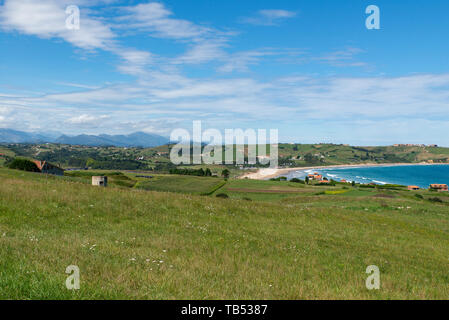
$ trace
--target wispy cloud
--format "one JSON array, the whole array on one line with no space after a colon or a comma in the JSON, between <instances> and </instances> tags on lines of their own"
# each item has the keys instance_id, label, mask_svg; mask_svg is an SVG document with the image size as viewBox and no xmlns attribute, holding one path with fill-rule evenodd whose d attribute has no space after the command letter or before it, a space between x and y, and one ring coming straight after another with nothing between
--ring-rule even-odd
<instances>
[{"instance_id":1,"label":"wispy cloud","mask_svg":"<svg viewBox=\"0 0 449 320\"><path fill-rule=\"evenodd\" d=\"M77 125L82 126L89 125L87 126L93 125L97 125L101 124L101 121L105 121L104 120L109 118L109 116L105 115L104 115L83 114L78 116L72 117L66 120L65 122L69 124Z\"/></svg>"},{"instance_id":2,"label":"wispy cloud","mask_svg":"<svg viewBox=\"0 0 449 320\"><path fill-rule=\"evenodd\" d=\"M181 39L197 39L205 36L213 30L206 27L200 26L189 21L180 19L173 18L173 13L164 6L163 4L155 2L143 3L135 6L131 6L120 8L124 15L120 16L117 20L123 23L120 27L139 29L140 31L144 30L150 33L152 36L164 38Z\"/></svg>"},{"instance_id":3,"label":"wispy cloud","mask_svg":"<svg viewBox=\"0 0 449 320\"><path fill-rule=\"evenodd\" d=\"M61 82L56 83L59 85L75 88L92 89L96 89L100 88L98 86L94 86L82 84L75 83Z\"/></svg>"},{"instance_id":4,"label":"wispy cloud","mask_svg":"<svg viewBox=\"0 0 449 320\"><path fill-rule=\"evenodd\" d=\"M69 124L75 126L93 120L93 113L98 119L107 109L110 123L120 123L125 115L129 122L138 122L149 117L163 117L169 114L175 115L184 112L184 119L198 119L211 114L221 114L228 118L241 117L247 120L261 120L269 117L270 121L289 121L296 118L302 121L315 120L334 122L348 121L355 118L360 121L378 119L380 129L384 120L416 118L432 121L447 114L447 106L449 102L449 74L440 75L412 75L404 77L348 78L328 78L324 79L307 77L280 79L268 82L263 82L248 78L216 80L211 79L195 80L178 76L167 78L157 76L144 82L111 86L95 90L84 90L76 93L54 94L38 97L0 97L0 105L7 110L13 106L21 106L20 115L28 114L25 118L51 112L55 115L52 126L58 126L56 115L68 114L77 110L81 115L64 119L65 125ZM2 117L8 117L7 112L2 112Z\"/></svg>"},{"instance_id":5,"label":"wispy cloud","mask_svg":"<svg viewBox=\"0 0 449 320\"><path fill-rule=\"evenodd\" d=\"M227 57L227 53L223 49L226 45L226 41L223 39L213 39L205 41L201 41L192 45L185 53L178 57L170 61L175 64L197 64L204 63L212 61L219 61L224 59Z\"/></svg>"},{"instance_id":6,"label":"wispy cloud","mask_svg":"<svg viewBox=\"0 0 449 320\"><path fill-rule=\"evenodd\" d=\"M77 47L88 50L101 49L106 49L113 46L115 36L109 27L97 19L93 19L86 15L82 16L82 27L78 30L69 30L66 26L65 22L67 17L65 12L66 6L71 2L64 0L60 1L56 0L32 1L34 0L5 0L3 6L0 6L0 26L5 30L11 30L30 35L34 35L42 38L53 39L62 39ZM78 1L71 1L72 4Z\"/></svg>"},{"instance_id":7,"label":"wispy cloud","mask_svg":"<svg viewBox=\"0 0 449 320\"><path fill-rule=\"evenodd\" d=\"M264 48L262 49L254 50L238 52L233 54L228 55L226 59L224 64L218 68L218 71L227 73L236 71L240 72L244 72L249 71L249 66L259 64L264 57L274 56L283 57L287 56L291 56L292 53L288 51L269 48Z\"/></svg>"},{"instance_id":8,"label":"wispy cloud","mask_svg":"<svg viewBox=\"0 0 449 320\"><path fill-rule=\"evenodd\" d=\"M119 11L124 14L117 18L119 28L125 29L147 34L152 37L173 40L183 43L187 46L186 52L172 59L165 59L166 64L197 64L220 60L226 56L224 49L227 45L229 37L234 33L223 31L207 26L200 25L190 21L176 18L173 12L161 3L153 2L123 7Z\"/></svg>"},{"instance_id":9,"label":"wispy cloud","mask_svg":"<svg viewBox=\"0 0 449 320\"><path fill-rule=\"evenodd\" d=\"M57 84L73 88L71 92L50 90L28 91L22 88L0 93L0 126L10 126L29 130L50 127L60 131L77 133L82 129L93 133L117 131L127 132L140 130L166 133L173 127L184 125L194 119L201 119L217 125L235 125L237 120L262 122L276 128L293 121L295 126L316 122L334 128L351 127L350 132L362 133L366 130L395 133L397 128L408 129L411 124L435 128L436 132L444 132L449 102L449 74L416 74L399 77L327 77L302 73L288 74L282 77L255 78L249 71L256 65L285 59L289 63L312 63L319 67L352 67L367 66L360 58L364 50L354 47L348 47L323 54L296 49L254 48L239 50L232 45L234 34L176 17L174 13L161 3L149 2L131 6L114 7L120 17L101 17L101 11L82 10L81 30L77 31L65 29L65 6L69 4L82 4L88 8L92 2L85 0L40 0L4 0L0 8L0 25L2 30L70 43L79 51L105 51L114 56L113 62L119 72L133 76L133 80L95 85L53 80ZM129 32L148 37L162 38L182 49L174 55L165 54L128 46L124 38ZM247 23L272 26L294 17L297 13L284 10L262 10L253 16L245 19ZM211 63L210 73L193 76L182 66Z\"/></svg>"},{"instance_id":10,"label":"wispy cloud","mask_svg":"<svg viewBox=\"0 0 449 320\"><path fill-rule=\"evenodd\" d=\"M295 17L297 13L292 11L276 9L266 9L258 11L255 15L249 17L245 17L240 19L242 23L246 23L255 25L270 26L274 26L278 25L283 21L287 19Z\"/></svg>"},{"instance_id":11,"label":"wispy cloud","mask_svg":"<svg viewBox=\"0 0 449 320\"><path fill-rule=\"evenodd\" d=\"M148 66L154 63L154 55L149 52L145 51L138 50L132 49L121 49L116 51L116 54L121 58L121 62L119 66L118 65L118 70L123 73L133 75L144 75L146 72Z\"/></svg>"},{"instance_id":12,"label":"wispy cloud","mask_svg":"<svg viewBox=\"0 0 449 320\"><path fill-rule=\"evenodd\" d=\"M112 2L107 0L99 1L69 0L43 0L39 1L29 0L5 0L5 3L0 8L0 27L4 30L9 31L13 31L46 39L61 39L73 45L74 47L89 51L98 50L102 50L113 53L121 59L118 69L123 73L135 75L142 74L145 68L151 61L152 56L150 52L142 51L131 48L122 47L117 39L118 35L112 30L113 25L104 20L97 17L89 7L102 2ZM79 30L71 30L66 27L66 7L73 4L86 6L81 11L80 26Z\"/></svg>"},{"instance_id":13,"label":"wispy cloud","mask_svg":"<svg viewBox=\"0 0 449 320\"><path fill-rule=\"evenodd\" d=\"M355 57L365 51L361 49L353 47L347 47L342 50L338 50L321 56L312 58L312 60L328 64L333 66L342 67L347 67L345 66L354 67L362 67L366 66L366 63L359 61L354 61Z\"/></svg>"}]
</instances>

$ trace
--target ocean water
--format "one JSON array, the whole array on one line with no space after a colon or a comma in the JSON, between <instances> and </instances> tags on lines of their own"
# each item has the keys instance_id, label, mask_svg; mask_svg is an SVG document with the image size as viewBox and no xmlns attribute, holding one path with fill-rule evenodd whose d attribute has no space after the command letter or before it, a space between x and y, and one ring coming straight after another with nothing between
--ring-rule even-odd
<instances>
[{"instance_id":1,"label":"ocean water","mask_svg":"<svg viewBox=\"0 0 449 320\"><path fill-rule=\"evenodd\" d=\"M416 185L422 188L428 188L430 184L436 183L449 184L449 165L408 165L404 166L393 166L371 167L330 168L307 170L302 170L288 173L288 179L297 178L304 179L306 175L316 172L321 174L329 179L333 179L337 181L344 179L361 183L391 184L410 185Z\"/></svg>"}]
</instances>

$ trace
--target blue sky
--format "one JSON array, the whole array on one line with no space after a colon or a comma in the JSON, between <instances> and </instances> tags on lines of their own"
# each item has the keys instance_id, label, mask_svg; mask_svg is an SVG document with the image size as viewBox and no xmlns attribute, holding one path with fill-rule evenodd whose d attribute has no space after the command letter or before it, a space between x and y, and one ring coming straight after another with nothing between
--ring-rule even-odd
<instances>
[{"instance_id":1,"label":"blue sky","mask_svg":"<svg viewBox=\"0 0 449 320\"><path fill-rule=\"evenodd\" d=\"M193 120L202 120L204 128L254 128L279 129L280 140L305 143L328 142L364 145L380 145L396 143L436 143L449 146L447 131L449 127L449 44L447 40L449 3L445 0L344 1L326 0L291 1L181 0L162 1L66 0L0 0L0 127L29 131L54 131L68 134L127 133L138 131L153 132L168 136L174 128L191 128ZM365 26L367 5L377 5L380 11L381 30L368 30ZM78 6L81 14L79 30L67 30L65 8L70 5Z\"/></svg>"}]
</instances>

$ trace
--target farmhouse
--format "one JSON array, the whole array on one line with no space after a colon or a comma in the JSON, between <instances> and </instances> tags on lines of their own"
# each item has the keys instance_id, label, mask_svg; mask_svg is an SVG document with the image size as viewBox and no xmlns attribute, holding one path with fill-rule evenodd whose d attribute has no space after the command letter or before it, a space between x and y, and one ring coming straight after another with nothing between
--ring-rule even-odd
<instances>
[{"instance_id":1,"label":"farmhouse","mask_svg":"<svg viewBox=\"0 0 449 320\"><path fill-rule=\"evenodd\" d=\"M318 173L313 173L315 174L310 174L308 175L309 179L314 180L319 180L317 181L323 180L323 176Z\"/></svg>"},{"instance_id":2,"label":"farmhouse","mask_svg":"<svg viewBox=\"0 0 449 320\"><path fill-rule=\"evenodd\" d=\"M414 191L420 190L420 187L416 186L408 186L407 188L409 189L407 190Z\"/></svg>"},{"instance_id":3,"label":"farmhouse","mask_svg":"<svg viewBox=\"0 0 449 320\"><path fill-rule=\"evenodd\" d=\"M61 168L55 165L51 164L46 161L43 161L35 160L32 162L34 162L41 173L62 176L64 175L64 170Z\"/></svg>"},{"instance_id":4,"label":"farmhouse","mask_svg":"<svg viewBox=\"0 0 449 320\"><path fill-rule=\"evenodd\" d=\"M447 192L448 190L448 185L446 184L431 184L430 187L431 190L436 190L442 192Z\"/></svg>"}]
</instances>

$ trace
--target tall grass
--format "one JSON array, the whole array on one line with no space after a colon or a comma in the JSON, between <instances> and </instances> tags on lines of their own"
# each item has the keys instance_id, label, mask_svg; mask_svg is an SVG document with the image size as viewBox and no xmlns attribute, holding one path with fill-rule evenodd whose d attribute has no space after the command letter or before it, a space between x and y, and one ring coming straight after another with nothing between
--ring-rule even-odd
<instances>
[{"instance_id":1,"label":"tall grass","mask_svg":"<svg viewBox=\"0 0 449 320\"><path fill-rule=\"evenodd\" d=\"M446 205L411 199L399 198L347 197L343 195L305 196L300 195L273 202L246 201L170 193L162 193L120 188L97 188L81 182L0 169L0 298L9 299L239 299L446 299L449 295L449 276L447 269L449 242L449 220ZM73 292L65 288L65 271L67 265L78 265L81 273L81 290ZM381 272L381 290L371 292L365 288L366 266L378 265Z\"/></svg>"}]
</instances>

